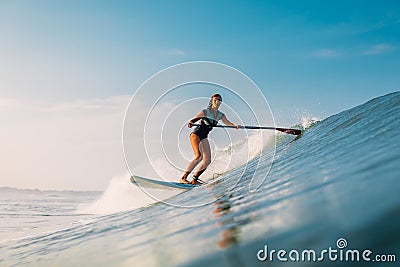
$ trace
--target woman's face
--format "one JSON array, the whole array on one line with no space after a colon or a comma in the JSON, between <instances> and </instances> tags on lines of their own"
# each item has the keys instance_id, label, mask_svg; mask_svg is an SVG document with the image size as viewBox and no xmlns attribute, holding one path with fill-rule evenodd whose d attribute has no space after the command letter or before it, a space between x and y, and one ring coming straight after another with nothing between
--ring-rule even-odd
<instances>
[{"instance_id":1,"label":"woman's face","mask_svg":"<svg viewBox=\"0 0 400 267\"><path fill-rule=\"evenodd\" d=\"M220 104L221 106L222 100L220 97L212 97L211 101L212 107L213 108L219 108Z\"/></svg>"}]
</instances>

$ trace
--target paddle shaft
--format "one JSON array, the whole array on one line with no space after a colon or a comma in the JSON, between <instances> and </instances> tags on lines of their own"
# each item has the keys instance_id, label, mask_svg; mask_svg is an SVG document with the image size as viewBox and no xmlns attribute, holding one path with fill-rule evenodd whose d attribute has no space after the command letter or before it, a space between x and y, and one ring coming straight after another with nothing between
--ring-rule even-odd
<instances>
[{"instance_id":1,"label":"paddle shaft","mask_svg":"<svg viewBox=\"0 0 400 267\"><path fill-rule=\"evenodd\" d=\"M240 126L239 129L262 129L271 130L275 130L289 134L295 135L299 135L301 134L301 130L297 129L279 128L275 127L257 126ZM216 125L212 127L229 128L238 128L235 126L228 126L220 125ZM193 126L200 126L200 124L193 124Z\"/></svg>"}]
</instances>

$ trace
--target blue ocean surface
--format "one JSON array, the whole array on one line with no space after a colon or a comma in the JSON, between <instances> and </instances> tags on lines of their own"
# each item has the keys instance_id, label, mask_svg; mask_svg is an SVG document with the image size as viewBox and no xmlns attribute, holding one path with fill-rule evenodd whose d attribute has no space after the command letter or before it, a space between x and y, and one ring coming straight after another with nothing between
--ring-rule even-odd
<instances>
[{"instance_id":1,"label":"blue ocean surface","mask_svg":"<svg viewBox=\"0 0 400 267\"><path fill-rule=\"evenodd\" d=\"M101 194L93 192L67 192L25 191L4 188L0 189L0 266L280 266L284 265L307 266L399 266L400 256L400 91L367 101L369 102L329 117L306 129L301 137L279 134L275 157L271 168L268 158L272 156L267 153L255 158L249 163L222 175L219 182L180 193L172 197L174 203L192 204L210 202L195 208L181 208L159 202L140 208L103 215L86 214L78 211L78 206L95 200ZM266 178L256 190L248 190L252 180L261 181ZM350 257L355 250L359 251L360 259Z\"/></svg>"}]
</instances>

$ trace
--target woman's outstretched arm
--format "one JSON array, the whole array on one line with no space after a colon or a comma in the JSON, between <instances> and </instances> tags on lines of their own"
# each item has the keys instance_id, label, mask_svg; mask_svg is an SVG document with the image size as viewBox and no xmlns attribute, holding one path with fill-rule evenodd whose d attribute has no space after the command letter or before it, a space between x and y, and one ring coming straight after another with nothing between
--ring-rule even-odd
<instances>
[{"instance_id":1,"label":"woman's outstretched arm","mask_svg":"<svg viewBox=\"0 0 400 267\"><path fill-rule=\"evenodd\" d=\"M224 124L229 126L233 126L237 128L238 130L240 127L240 125L236 124L233 123L228 120L225 115L221 118L221 119Z\"/></svg>"}]
</instances>

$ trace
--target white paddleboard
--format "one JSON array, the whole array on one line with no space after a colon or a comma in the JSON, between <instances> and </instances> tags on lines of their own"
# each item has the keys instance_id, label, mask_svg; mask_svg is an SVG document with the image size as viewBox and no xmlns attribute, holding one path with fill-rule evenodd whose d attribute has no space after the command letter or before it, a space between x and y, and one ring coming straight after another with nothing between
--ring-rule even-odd
<instances>
[{"instance_id":1,"label":"white paddleboard","mask_svg":"<svg viewBox=\"0 0 400 267\"><path fill-rule=\"evenodd\" d=\"M189 190L199 186L198 185L186 184L179 183L175 182L169 182L165 181L155 180L134 175L135 176L131 176L131 182L135 185L146 188L153 189L165 189L169 190L178 189Z\"/></svg>"}]
</instances>

